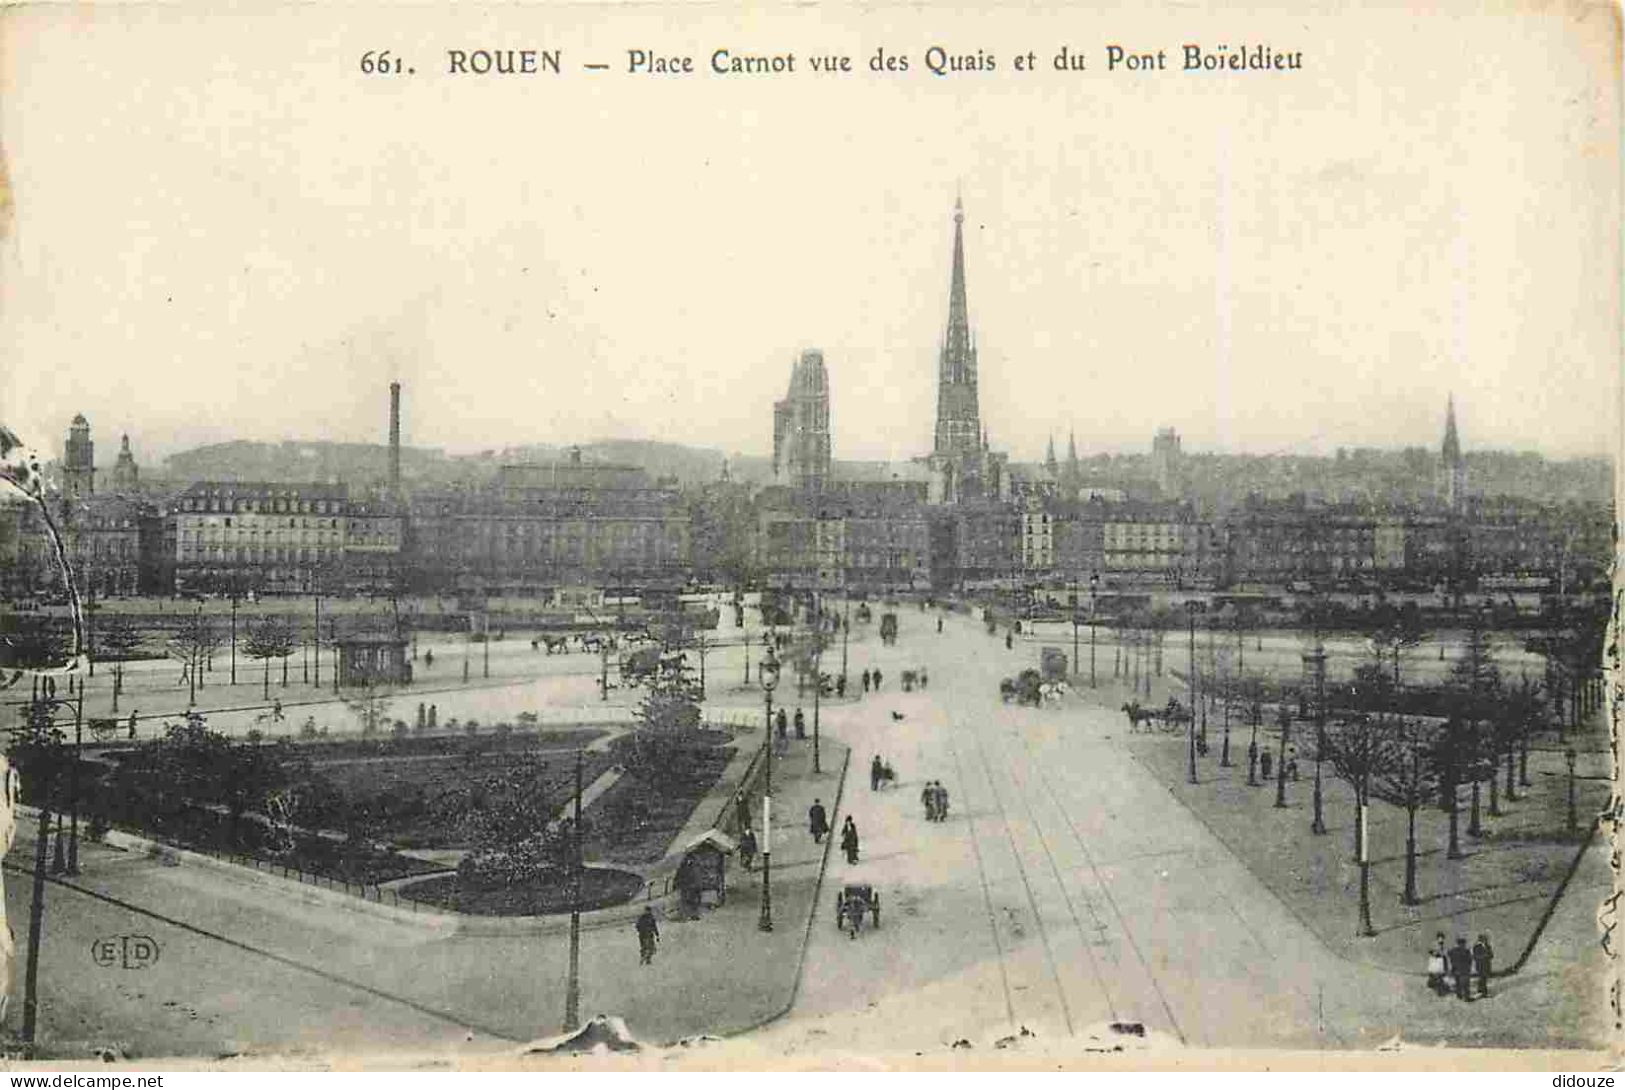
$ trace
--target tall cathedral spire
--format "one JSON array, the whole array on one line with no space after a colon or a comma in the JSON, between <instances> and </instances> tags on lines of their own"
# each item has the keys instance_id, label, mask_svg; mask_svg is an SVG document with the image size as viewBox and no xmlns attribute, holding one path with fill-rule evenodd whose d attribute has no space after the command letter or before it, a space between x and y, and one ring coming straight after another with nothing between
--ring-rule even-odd
<instances>
[{"instance_id":1,"label":"tall cathedral spire","mask_svg":"<svg viewBox=\"0 0 1625 1090\"><path fill-rule=\"evenodd\" d=\"M1445 461L1453 464L1461 459L1461 452L1452 393L1447 399L1447 417L1442 454Z\"/></svg>"},{"instance_id":2,"label":"tall cathedral spire","mask_svg":"<svg viewBox=\"0 0 1625 1090\"><path fill-rule=\"evenodd\" d=\"M956 199L951 277L947 324L939 358L939 395L934 450L939 456L976 452L983 444L983 430L980 424L977 385L977 351L970 331L965 274L962 202Z\"/></svg>"},{"instance_id":3,"label":"tall cathedral spire","mask_svg":"<svg viewBox=\"0 0 1625 1090\"><path fill-rule=\"evenodd\" d=\"M1447 414L1440 469L1442 499L1452 513L1459 513L1464 509L1466 500L1466 467L1461 448L1452 394L1447 402Z\"/></svg>"}]
</instances>

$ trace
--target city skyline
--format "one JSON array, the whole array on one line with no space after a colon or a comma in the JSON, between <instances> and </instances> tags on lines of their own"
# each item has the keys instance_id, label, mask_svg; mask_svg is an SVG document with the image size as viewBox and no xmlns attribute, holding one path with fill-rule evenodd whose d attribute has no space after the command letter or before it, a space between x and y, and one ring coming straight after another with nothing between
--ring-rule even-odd
<instances>
[{"instance_id":1,"label":"city skyline","mask_svg":"<svg viewBox=\"0 0 1625 1090\"><path fill-rule=\"evenodd\" d=\"M200 70L153 83L140 55L161 34L184 47L193 29L156 13L86 31L108 61L86 76L38 62L48 47L9 59L17 91L2 108L13 193L0 347L14 361L3 388L8 424L47 449L74 412L132 441L142 461L224 438L373 440L380 432L374 392L396 378L417 394L404 423L407 443L457 452L615 436L767 454L766 417L798 352L821 349L830 374L833 449L838 459L902 461L929 452L955 193L964 192L971 325L980 355L982 415L994 445L1022 462L1041 459L1047 436L1077 429L1080 451L1142 450L1158 427L1175 426L1191 451L1330 453L1338 447L1436 447L1446 398L1456 396L1465 449L1537 450L1552 457L1610 454L1616 446L1617 314L1618 239L1596 217L1617 205L1616 164L1587 150L1600 117L1591 40L1539 22L1514 47L1475 16L1460 21L1474 48L1449 57L1374 23L1370 43L1318 42L1318 64L1283 98L1272 84L1078 84L1027 98L1019 122L994 83L756 83L749 98L705 82L654 95L625 80L603 87L595 108L551 117L545 142L495 142L466 122L471 102L425 81L371 97L329 63L299 16L254 22L269 48L308 68L299 98L268 111L257 86ZM1539 56L1562 83L1536 100L1490 77L1516 50L1519 65ZM825 16L815 23L821 40L860 56L884 27ZM144 161L164 185L104 187L101 163ZM496 83L480 87L481 109L524 111L535 92ZM436 14L404 18L403 42L435 42ZM697 12L673 35L701 40L717 25ZM986 25L963 12L935 24L943 35ZM1417 70L1437 69L1397 85L1372 73ZM1316 141L1275 140L1279 129L1319 131ZM1521 161L1507 170L1507 132L1517 132ZM1030 18L1034 35L1063 25L1042 12ZM855 130L838 120L861 107L870 121ZM42 44L68 29L42 20ZM628 34L660 25L634 17Z\"/></svg>"}]
</instances>

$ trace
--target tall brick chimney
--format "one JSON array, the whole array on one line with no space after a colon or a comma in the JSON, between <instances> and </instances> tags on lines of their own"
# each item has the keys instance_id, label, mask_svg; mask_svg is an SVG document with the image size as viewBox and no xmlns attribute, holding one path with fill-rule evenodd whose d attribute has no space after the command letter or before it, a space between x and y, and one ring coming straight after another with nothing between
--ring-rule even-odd
<instances>
[{"instance_id":1,"label":"tall brick chimney","mask_svg":"<svg viewBox=\"0 0 1625 1090\"><path fill-rule=\"evenodd\" d=\"M391 382L390 388L389 460L388 473L389 490L392 499L399 499L400 490L400 382Z\"/></svg>"}]
</instances>

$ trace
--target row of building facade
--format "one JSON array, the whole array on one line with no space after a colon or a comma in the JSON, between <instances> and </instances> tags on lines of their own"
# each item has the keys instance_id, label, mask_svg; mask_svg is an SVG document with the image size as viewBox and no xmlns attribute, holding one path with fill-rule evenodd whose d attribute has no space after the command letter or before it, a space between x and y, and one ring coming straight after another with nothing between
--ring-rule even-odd
<instances>
[{"instance_id":1,"label":"row of building facade","mask_svg":"<svg viewBox=\"0 0 1625 1090\"><path fill-rule=\"evenodd\" d=\"M534 593L560 586L678 585L690 579L798 587L888 589L1054 586L1096 577L1105 586L1227 587L1239 584L1397 586L1497 579L1575 586L1606 573L1612 549L1612 513L1604 506L1470 498L1458 511L1443 506L1405 510L1302 502L1252 502L1225 513L1203 513L1184 503L1071 498L1019 487L1016 495L933 503L927 482L826 482L818 490L721 482L685 490L633 467L571 461L556 465L505 467L493 486L391 496L385 491L353 493L344 486L198 482L171 496L65 495L53 501L54 520L83 590L102 595L247 592L268 593ZM54 547L37 510L15 504L0 511L0 585L13 596L61 589Z\"/></svg>"}]
</instances>

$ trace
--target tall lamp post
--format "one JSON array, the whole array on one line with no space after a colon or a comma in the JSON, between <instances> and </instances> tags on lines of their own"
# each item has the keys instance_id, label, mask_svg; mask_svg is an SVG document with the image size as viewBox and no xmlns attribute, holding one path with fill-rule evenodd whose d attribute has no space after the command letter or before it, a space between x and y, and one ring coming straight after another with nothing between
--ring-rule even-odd
<instances>
[{"instance_id":1,"label":"tall lamp post","mask_svg":"<svg viewBox=\"0 0 1625 1090\"><path fill-rule=\"evenodd\" d=\"M1323 818L1322 768L1325 745L1325 700L1324 691L1325 669L1325 651L1317 636L1316 650L1305 656L1305 661L1312 667L1315 684L1315 711L1316 733L1315 776L1313 791L1313 815L1311 830L1315 835L1324 834L1326 830Z\"/></svg>"},{"instance_id":2,"label":"tall lamp post","mask_svg":"<svg viewBox=\"0 0 1625 1090\"><path fill-rule=\"evenodd\" d=\"M1197 614L1203 607L1203 603L1193 599L1186 602L1189 621L1190 719L1188 726L1188 762L1187 777L1190 784L1197 784L1196 751L1196 710L1198 698L1196 674L1195 645L1195 621Z\"/></svg>"},{"instance_id":3,"label":"tall lamp post","mask_svg":"<svg viewBox=\"0 0 1625 1090\"><path fill-rule=\"evenodd\" d=\"M1077 582L1075 576L1072 581L1069 601L1073 631L1073 642L1072 671L1074 677L1081 672L1081 665L1079 653L1079 627Z\"/></svg>"},{"instance_id":4,"label":"tall lamp post","mask_svg":"<svg viewBox=\"0 0 1625 1090\"><path fill-rule=\"evenodd\" d=\"M1096 612L1099 581L1098 573L1092 573L1090 579L1091 608L1090 619L1091 641L1091 658L1090 681L1091 688L1096 688L1096 649L1097 645L1096 630Z\"/></svg>"},{"instance_id":5,"label":"tall lamp post","mask_svg":"<svg viewBox=\"0 0 1625 1090\"><path fill-rule=\"evenodd\" d=\"M1275 808L1286 808L1286 754L1290 731L1291 713L1287 700L1287 694L1283 692L1278 712L1279 735L1278 744L1278 755L1276 775L1276 799L1274 804Z\"/></svg>"},{"instance_id":6,"label":"tall lamp post","mask_svg":"<svg viewBox=\"0 0 1625 1090\"><path fill-rule=\"evenodd\" d=\"M822 682L821 662L824 628L822 620L822 612L818 610L819 622L814 631L814 681L815 685L814 698L813 737L814 744L813 755L813 774L821 774L820 757L820 717Z\"/></svg>"},{"instance_id":7,"label":"tall lamp post","mask_svg":"<svg viewBox=\"0 0 1625 1090\"><path fill-rule=\"evenodd\" d=\"M1570 833L1576 832L1578 827L1575 786L1575 774L1577 754L1574 748L1570 747L1565 750L1564 756L1567 765L1568 781L1567 816L1567 828Z\"/></svg>"},{"instance_id":8,"label":"tall lamp post","mask_svg":"<svg viewBox=\"0 0 1625 1090\"><path fill-rule=\"evenodd\" d=\"M780 670L776 655L770 642L766 648L766 656L757 669L764 694L766 713L764 737L765 761L765 776L762 806L762 836L761 840L763 872L761 904L758 928L765 933L773 931L771 893L771 811L773 739L772 694L778 682Z\"/></svg>"}]
</instances>

